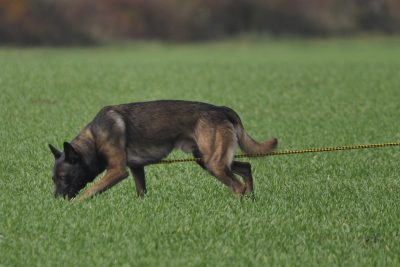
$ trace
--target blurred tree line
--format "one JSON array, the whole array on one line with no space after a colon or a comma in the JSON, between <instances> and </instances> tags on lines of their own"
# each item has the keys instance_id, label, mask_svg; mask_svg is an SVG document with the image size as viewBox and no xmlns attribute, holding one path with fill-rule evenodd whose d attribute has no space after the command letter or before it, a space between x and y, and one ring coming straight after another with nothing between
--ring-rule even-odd
<instances>
[{"instance_id":1,"label":"blurred tree line","mask_svg":"<svg viewBox=\"0 0 400 267\"><path fill-rule=\"evenodd\" d=\"M276 35L322 36L335 35L349 35L361 32L377 32L391 34L400 33L400 0L104 0L100 1L92 0L0 0L0 43L21 44L75 44L94 43L117 39L157 39L175 41L194 41L233 36L245 32L258 32Z\"/></svg>"}]
</instances>

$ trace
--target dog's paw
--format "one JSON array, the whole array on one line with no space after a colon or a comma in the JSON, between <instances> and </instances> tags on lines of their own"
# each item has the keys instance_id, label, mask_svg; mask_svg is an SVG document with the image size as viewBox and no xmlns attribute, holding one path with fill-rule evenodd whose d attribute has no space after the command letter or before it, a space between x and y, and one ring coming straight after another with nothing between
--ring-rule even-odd
<instances>
[{"instance_id":1,"label":"dog's paw","mask_svg":"<svg viewBox=\"0 0 400 267\"><path fill-rule=\"evenodd\" d=\"M246 193L243 195L243 199L249 200L254 202L256 201L256 197L254 193L255 192L250 192L252 193Z\"/></svg>"},{"instance_id":2,"label":"dog's paw","mask_svg":"<svg viewBox=\"0 0 400 267\"><path fill-rule=\"evenodd\" d=\"M245 193L247 188L245 183L239 182L237 183L232 187L231 188L232 193L236 196L239 197L243 196Z\"/></svg>"}]
</instances>

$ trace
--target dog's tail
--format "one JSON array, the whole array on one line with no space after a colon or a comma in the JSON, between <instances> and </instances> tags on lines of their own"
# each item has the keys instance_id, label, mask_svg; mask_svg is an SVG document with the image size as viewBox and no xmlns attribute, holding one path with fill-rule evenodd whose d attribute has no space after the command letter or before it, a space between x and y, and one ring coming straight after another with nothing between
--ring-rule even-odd
<instances>
[{"instance_id":1,"label":"dog's tail","mask_svg":"<svg viewBox=\"0 0 400 267\"><path fill-rule=\"evenodd\" d=\"M227 107L223 107L224 112L228 118L235 128L235 130L240 148L247 154L254 154L269 153L273 151L277 147L278 141L275 137L262 143L257 142L249 135L245 131L242 123L240 118L235 111Z\"/></svg>"}]
</instances>

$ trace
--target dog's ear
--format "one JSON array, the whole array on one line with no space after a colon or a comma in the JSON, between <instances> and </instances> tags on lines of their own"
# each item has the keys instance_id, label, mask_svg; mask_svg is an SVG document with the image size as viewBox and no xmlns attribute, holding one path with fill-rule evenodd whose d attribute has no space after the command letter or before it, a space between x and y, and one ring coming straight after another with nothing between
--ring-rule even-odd
<instances>
[{"instance_id":1,"label":"dog's ear","mask_svg":"<svg viewBox=\"0 0 400 267\"><path fill-rule=\"evenodd\" d=\"M50 144L48 144L49 147L51 151L55 158L56 159L58 159L62 154L62 152L60 151L52 145Z\"/></svg>"},{"instance_id":2,"label":"dog's ear","mask_svg":"<svg viewBox=\"0 0 400 267\"><path fill-rule=\"evenodd\" d=\"M76 151L70 143L66 142L64 142L63 147L64 147L65 159L68 163L72 163L73 164L77 162L80 158L79 154Z\"/></svg>"}]
</instances>

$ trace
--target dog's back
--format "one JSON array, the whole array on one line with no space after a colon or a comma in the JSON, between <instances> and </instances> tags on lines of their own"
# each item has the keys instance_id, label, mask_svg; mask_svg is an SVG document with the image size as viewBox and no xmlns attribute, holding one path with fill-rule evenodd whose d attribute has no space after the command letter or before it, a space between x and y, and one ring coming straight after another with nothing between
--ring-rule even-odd
<instances>
[{"instance_id":1,"label":"dog's back","mask_svg":"<svg viewBox=\"0 0 400 267\"><path fill-rule=\"evenodd\" d=\"M269 153L276 145L274 139L260 144L253 140L245 131L240 118L236 112L227 107L211 105L206 103L174 100L160 100L154 101L124 104L105 107L100 111L90 125L92 131L94 135L105 132L109 132L116 127L120 127L126 132L127 142L127 146L142 147L152 146L163 143L169 143L172 145L186 141L192 141L196 143L196 135L200 134L198 130L201 125L203 132L209 132L226 127L233 127L234 135L241 149L248 153ZM187 149L183 149L187 152L192 152Z\"/></svg>"}]
</instances>

